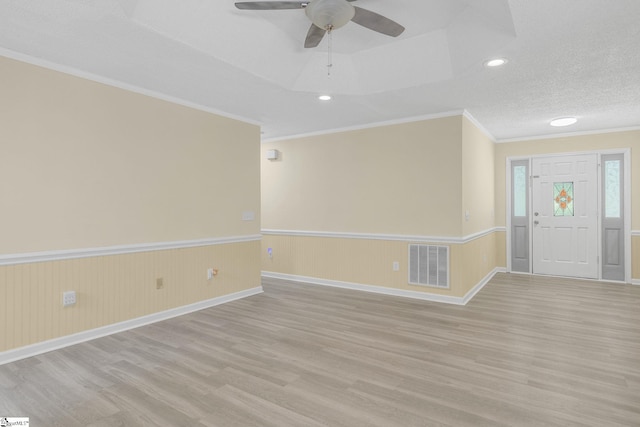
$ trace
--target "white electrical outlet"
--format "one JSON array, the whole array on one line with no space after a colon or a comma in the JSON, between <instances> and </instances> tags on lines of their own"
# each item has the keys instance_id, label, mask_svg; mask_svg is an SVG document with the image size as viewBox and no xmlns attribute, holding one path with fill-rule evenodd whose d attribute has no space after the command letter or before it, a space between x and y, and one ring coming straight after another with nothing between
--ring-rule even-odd
<instances>
[{"instance_id":1,"label":"white electrical outlet","mask_svg":"<svg viewBox=\"0 0 640 427\"><path fill-rule=\"evenodd\" d=\"M74 305L76 302L76 295L75 291L67 291L63 292L63 306L67 306Z\"/></svg>"},{"instance_id":2,"label":"white electrical outlet","mask_svg":"<svg viewBox=\"0 0 640 427\"><path fill-rule=\"evenodd\" d=\"M400 267L399 264L400 263L396 261L394 262L393 263L393 271L399 271Z\"/></svg>"}]
</instances>

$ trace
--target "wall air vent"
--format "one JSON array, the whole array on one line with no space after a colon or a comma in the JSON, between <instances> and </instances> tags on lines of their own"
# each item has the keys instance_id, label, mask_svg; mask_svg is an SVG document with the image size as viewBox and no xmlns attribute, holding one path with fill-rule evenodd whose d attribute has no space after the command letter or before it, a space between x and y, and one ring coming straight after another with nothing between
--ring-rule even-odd
<instances>
[{"instance_id":1,"label":"wall air vent","mask_svg":"<svg viewBox=\"0 0 640 427\"><path fill-rule=\"evenodd\" d=\"M449 246L439 246L411 244L409 247L409 284L430 286L441 288L449 288Z\"/></svg>"}]
</instances>

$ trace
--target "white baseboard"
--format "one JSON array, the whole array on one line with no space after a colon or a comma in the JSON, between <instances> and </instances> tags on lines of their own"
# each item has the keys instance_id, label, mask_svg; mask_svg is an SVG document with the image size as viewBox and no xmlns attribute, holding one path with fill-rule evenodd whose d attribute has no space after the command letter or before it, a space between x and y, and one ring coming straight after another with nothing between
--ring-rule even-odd
<instances>
[{"instance_id":1,"label":"white baseboard","mask_svg":"<svg viewBox=\"0 0 640 427\"><path fill-rule=\"evenodd\" d=\"M640 285L640 279L632 279L631 284L634 285Z\"/></svg>"},{"instance_id":2,"label":"white baseboard","mask_svg":"<svg viewBox=\"0 0 640 427\"><path fill-rule=\"evenodd\" d=\"M470 290L467 292L463 298L463 305L465 305L485 286L497 272L506 272L506 268L502 267L497 267L489 273L479 282Z\"/></svg>"},{"instance_id":3,"label":"white baseboard","mask_svg":"<svg viewBox=\"0 0 640 427\"><path fill-rule=\"evenodd\" d=\"M91 340L168 319L240 299L264 292L262 286L258 286L250 289L206 300L160 312L78 333L6 351L0 353L0 365L26 358Z\"/></svg>"},{"instance_id":4,"label":"white baseboard","mask_svg":"<svg viewBox=\"0 0 640 427\"><path fill-rule=\"evenodd\" d=\"M505 271L505 268L496 268L491 272L477 284L463 297L458 297L424 292L403 290L371 285L325 279L313 277L286 274L266 271L262 271L262 276L266 278L271 278L295 281L304 283L348 289L409 298L458 305L466 305L486 284L497 272Z\"/></svg>"}]
</instances>

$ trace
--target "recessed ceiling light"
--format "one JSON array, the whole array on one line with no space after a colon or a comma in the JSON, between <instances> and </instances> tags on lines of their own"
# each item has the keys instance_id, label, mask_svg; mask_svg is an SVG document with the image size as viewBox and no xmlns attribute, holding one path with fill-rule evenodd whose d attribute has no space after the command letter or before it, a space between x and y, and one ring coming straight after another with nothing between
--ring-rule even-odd
<instances>
[{"instance_id":1,"label":"recessed ceiling light","mask_svg":"<svg viewBox=\"0 0 640 427\"><path fill-rule=\"evenodd\" d=\"M324 101L328 101L332 99L333 98L329 95L321 95L317 98L320 100Z\"/></svg>"},{"instance_id":2,"label":"recessed ceiling light","mask_svg":"<svg viewBox=\"0 0 640 427\"><path fill-rule=\"evenodd\" d=\"M562 118L557 118L550 121L550 125L555 127L559 127L568 126L576 123L577 122L577 118L573 117L560 117Z\"/></svg>"},{"instance_id":3,"label":"recessed ceiling light","mask_svg":"<svg viewBox=\"0 0 640 427\"><path fill-rule=\"evenodd\" d=\"M498 67L503 65L507 63L507 59L503 58L498 58L490 60L489 60L485 62L485 65L488 67Z\"/></svg>"}]
</instances>

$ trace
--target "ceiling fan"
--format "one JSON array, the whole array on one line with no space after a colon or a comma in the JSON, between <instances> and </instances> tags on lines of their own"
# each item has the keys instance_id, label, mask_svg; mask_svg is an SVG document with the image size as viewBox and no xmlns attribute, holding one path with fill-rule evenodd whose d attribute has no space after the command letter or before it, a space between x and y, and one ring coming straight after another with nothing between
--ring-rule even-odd
<instances>
[{"instance_id":1,"label":"ceiling fan","mask_svg":"<svg viewBox=\"0 0 640 427\"><path fill-rule=\"evenodd\" d=\"M392 20L374 12L350 4L353 0L310 0L308 1L262 1L236 2L235 5L238 9L255 10L305 9L305 13L312 23L305 40L304 48L312 48L318 45L326 33L343 26L351 21L367 28L389 36L396 37L404 31L404 27Z\"/></svg>"}]
</instances>

